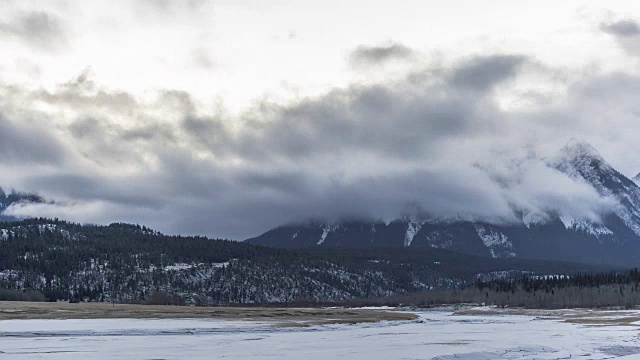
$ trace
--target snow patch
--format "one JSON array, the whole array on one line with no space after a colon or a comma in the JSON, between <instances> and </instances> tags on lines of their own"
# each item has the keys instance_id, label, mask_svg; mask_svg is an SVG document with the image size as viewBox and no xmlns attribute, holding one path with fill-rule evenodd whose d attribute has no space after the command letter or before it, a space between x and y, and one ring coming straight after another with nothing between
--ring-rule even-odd
<instances>
[{"instance_id":1,"label":"snow patch","mask_svg":"<svg viewBox=\"0 0 640 360\"><path fill-rule=\"evenodd\" d=\"M323 228L323 232L318 242L317 241L317 245L321 245L326 239L329 233L335 231L337 228L338 230L338 225L325 225Z\"/></svg>"},{"instance_id":2,"label":"snow patch","mask_svg":"<svg viewBox=\"0 0 640 360\"><path fill-rule=\"evenodd\" d=\"M479 225L475 225L476 232L481 239L483 243L489 250L493 258L506 257L510 258L516 256L516 253L512 251L513 249L513 245L506 235L491 229L487 229L484 227Z\"/></svg>"},{"instance_id":3,"label":"snow patch","mask_svg":"<svg viewBox=\"0 0 640 360\"><path fill-rule=\"evenodd\" d=\"M5 240L6 240L9 238L10 234L13 235L14 233L15 232L5 229L0 229L0 239Z\"/></svg>"},{"instance_id":4,"label":"snow patch","mask_svg":"<svg viewBox=\"0 0 640 360\"><path fill-rule=\"evenodd\" d=\"M165 272L166 271L176 271L189 270L193 268L197 268L206 265L202 263L198 264L192 263L193 264L181 263L176 263L173 265L169 265L164 267ZM210 268L220 268L224 266L228 266L230 262L225 262L221 263L214 263L208 264Z\"/></svg>"},{"instance_id":5,"label":"snow patch","mask_svg":"<svg viewBox=\"0 0 640 360\"><path fill-rule=\"evenodd\" d=\"M407 229L405 234L404 247L409 247L411 244L415 236L420 230L424 223L424 221L419 221L414 218L410 218L407 225Z\"/></svg>"},{"instance_id":6,"label":"snow patch","mask_svg":"<svg viewBox=\"0 0 640 360\"><path fill-rule=\"evenodd\" d=\"M560 216L560 220L564 225L566 229L577 231L581 231L588 234L592 235L599 239L602 236L610 236L614 235L613 231L601 224L597 224L593 223L583 220L579 220L569 216Z\"/></svg>"},{"instance_id":7,"label":"snow patch","mask_svg":"<svg viewBox=\"0 0 640 360\"><path fill-rule=\"evenodd\" d=\"M442 248L440 249L450 248L453 244L454 236L447 231L441 231L435 230L426 235L425 237L430 247L435 248Z\"/></svg>"},{"instance_id":8,"label":"snow patch","mask_svg":"<svg viewBox=\"0 0 640 360\"><path fill-rule=\"evenodd\" d=\"M190 269L194 266L192 264L180 263L175 263L177 264L166 266L164 267L165 271L172 271L170 270L177 271Z\"/></svg>"}]
</instances>

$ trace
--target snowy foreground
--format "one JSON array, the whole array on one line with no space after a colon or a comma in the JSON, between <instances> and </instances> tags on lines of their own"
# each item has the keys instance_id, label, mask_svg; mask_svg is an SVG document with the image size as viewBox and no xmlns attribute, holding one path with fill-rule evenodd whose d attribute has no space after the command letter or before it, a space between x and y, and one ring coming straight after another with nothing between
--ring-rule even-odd
<instances>
[{"instance_id":1,"label":"snowy foreground","mask_svg":"<svg viewBox=\"0 0 640 360\"><path fill-rule=\"evenodd\" d=\"M570 358L591 359L640 359L640 322L633 321L640 315L637 311L598 312L596 317L588 311L570 311L573 320L590 315L588 322L570 323L564 313L544 313L526 312L522 315L500 313L494 314L481 308L472 314L461 315L445 310L419 311L420 320L368 324L281 328L269 322L234 320L172 319L5 320L0 322L0 359L269 359L324 360L337 358L354 359L550 359Z\"/></svg>"}]
</instances>

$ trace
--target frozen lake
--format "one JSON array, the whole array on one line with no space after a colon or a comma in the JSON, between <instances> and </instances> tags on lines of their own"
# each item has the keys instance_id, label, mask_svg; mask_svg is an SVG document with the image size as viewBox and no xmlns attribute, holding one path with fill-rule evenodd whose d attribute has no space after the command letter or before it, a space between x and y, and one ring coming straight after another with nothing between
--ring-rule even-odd
<instances>
[{"instance_id":1,"label":"frozen lake","mask_svg":"<svg viewBox=\"0 0 640 360\"><path fill-rule=\"evenodd\" d=\"M477 314L455 315L451 311L439 310L415 312L421 317L417 321L348 325L317 326L308 328L287 328L275 327L269 322L192 319L161 319L13 320L0 321L0 359L252 359L285 359L324 360L337 358L354 359L552 359L569 358L592 359L640 359L639 312L633 311L603 312L592 313L579 311L548 313L528 313L524 315L484 313L482 308ZM582 318L587 313L589 321L567 322Z\"/></svg>"}]
</instances>

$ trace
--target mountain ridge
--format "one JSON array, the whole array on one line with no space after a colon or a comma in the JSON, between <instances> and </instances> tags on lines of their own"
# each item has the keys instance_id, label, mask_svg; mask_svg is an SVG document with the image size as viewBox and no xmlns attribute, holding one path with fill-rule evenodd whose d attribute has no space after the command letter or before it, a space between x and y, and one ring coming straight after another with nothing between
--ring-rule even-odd
<instances>
[{"instance_id":1,"label":"mountain ridge","mask_svg":"<svg viewBox=\"0 0 640 360\"><path fill-rule=\"evenodd\" d=\"M588 185L602 197L615 203L611 210L597 217L582 217L559 213L533 214L521 211L522 223L495 224L487 221L460 219L443 220L425 216L410 216L396 219L390 222L363 220L326 222L318 221L288 224L277 227L247 241L254 244L290 248L329 247L429 247L446 249L468 254L476 254L496 258L522 257L549 260L563 260L613 264L620 263L635 265L640 259L640 233L640 186L616 170L588 143L572 140L560 150L557 156L546 161L548 167L559 171L574 180ZM526 217L538 216L533 220Z\"/></svg>"}]
</instances>

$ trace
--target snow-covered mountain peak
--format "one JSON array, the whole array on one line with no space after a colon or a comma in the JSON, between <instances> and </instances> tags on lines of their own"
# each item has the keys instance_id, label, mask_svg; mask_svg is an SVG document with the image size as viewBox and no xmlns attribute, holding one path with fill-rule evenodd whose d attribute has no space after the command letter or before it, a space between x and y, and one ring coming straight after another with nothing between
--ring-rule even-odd
<instances>
[{"instance_id":1,"label":"snow-covered mountain peak","mask_svg":"<svg viewBox=\"0 0 640 360\"><path fill-rule=\"evenodd\" d=\"M599 153L594 147L587 143L579 141L573 140L562 148L556 157L549 160L548 165L568 175L573 178L581 178L596 188L602 195L608 195L610 192L607 186L602 182L606 182L608 178L617 178L621 176Z\"/></svg>"},{"instance_id":2,"label":"snow-covered mountain peak","mask_svg":"<svg viewBox=\"0 0 640 360\"><path fill-rule=\"evenodd\" d=\"M635 175L632 179L636 184L640 185L640 173L639 173Z\"/></svg>"},{"instance_id":3,"label":"snow-covered mountain peak","mask_svg":"<svg viewBox=\"0 0 640 360\"><path fill-rule=\"evenodd\" d=\"M583 180L597 190L599 194L616 200L620 205L614 212L630 230L640 237L640 188L637 183L626 177L610 165L591 145L579 142L572 142L563 148L559 157L549 165L574 178Z\"/></svg>"},{"instance_id":4,"label":"snow-covered mountain peak","mask_svg":"<svg viewBox=\"0 0 640 360\"><path fill-rule=\"evenodd\" d=\"M583 176L596 170L603 169L601 170L613 169L609 163L605 160L595 148L588 143L572 140L562 148L556 157L549 162L554 167L570 175L579 175L573 173L576 172Z\"/></svg>"},{"instance_id":5,"label":"snow-covered mountain peak","mask_svg":"<svg viewBox=\"0 0 640 360\"><path fill-rule=\"evenodd\" d=\"M572 161L579 161L583 159L596 160L604 161L604 158L600 154L597 149L587 142L575 139L571 139L560 151L560 156L567 160Z\"/></svg>"}]
</instances>

